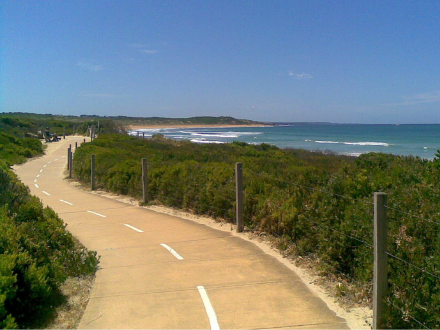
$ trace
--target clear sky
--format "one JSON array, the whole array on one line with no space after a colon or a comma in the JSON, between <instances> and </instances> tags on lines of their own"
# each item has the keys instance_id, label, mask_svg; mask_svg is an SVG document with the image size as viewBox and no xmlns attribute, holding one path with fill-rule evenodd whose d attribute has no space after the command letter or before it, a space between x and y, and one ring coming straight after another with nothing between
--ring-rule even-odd
<instances>
[{"instance_id":1,"label":"clear sky","mask_svg":"<svg viewBox=\"0 0 440 330\"><path fill-rule=\"evenodd\" d=\"M107 115L182 117L199 116L228 116L265 121L326 121L344 123L440 123L440 1L324 0L281 1L269 0L252 1L232 0L167 1L163 0L37 0L33 1L1 0L0 8L0 112L27 112L78 115L84 114Z\"/></svg>"}]
</instances>

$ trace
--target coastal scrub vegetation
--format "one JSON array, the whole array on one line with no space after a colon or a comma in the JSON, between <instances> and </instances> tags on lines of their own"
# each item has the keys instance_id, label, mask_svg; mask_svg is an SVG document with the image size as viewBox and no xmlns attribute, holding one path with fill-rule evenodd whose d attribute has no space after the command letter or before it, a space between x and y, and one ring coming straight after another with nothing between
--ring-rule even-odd
<instances>
[{"instance_id":1,"label":"coastal scrub vegetation","mask_svg":"<svg viewBox=\"0 0 440 330\"><path fill-rule=\"evenodd\" d=\"M70 135L77 134L82 135L86 135L89 127L94 126L96 129L96 133L116 133L125 132L124 126L110 117L88 116L67 116L46 114L16 113L0 113L0 131L20 138L25 137L32 138L42 138L41 133L47 126L51 133L57 134L60 138L63 134Z\"/></svg>"},{"instance_id":2,"label":"coastal scrub vegetation","mask_svg":"<svg viewBox=\"0 0 440 330\"><path fill-rule=\"evenodd\" d=\"M276 236L280 248L291 254L317 260L323 273L341 275L366 292L356 295L360 302L371 302L373 262L373 193L379 190L388 194L388 209L389 291L386 314L387 326L391 328L419 328L420 324L432 328L440 328L440 185L440 159L430 161L416 157L372 153L362 155L358 158L292 149L280 149L269 144L251 145L241 142L226 144L197 144L186 141L174 141L166 139L139 139L125 135L102 135L91 143L83 144L74 155L74 175L82 182L90 182L90 155L95 154L97 166L95 171L97 186L115 193L141 197L141 158L148 158L149 196L153 202L188 210L194 213L235 221L235 190L234 163L243 162L245 201L245 226L257 233L268 233Z\"/></svg>"},{"instance_id":3,"label":"coastal scrub vegetation","mask_svg":"<svg viewBox=\"0 0 440 330\"><path fill-rule=\"evenodd\" d=\"M39 199L29 194L29 189L20 182L15 175L4 163L0 162L0 328L34 328L44 323L51 315L52 308L63 302L63 298L59 290L61 284L70 276L81 276L92 274L96 271L98 263L96 252L86 250L65 228L65 224L50 207L44 207Z\"/></svg>"},{"instance_id":4,"label":"coastal scrub vegetation","mask_svg":"<svg viewBox=\"0 0 440 330\"><path fill-rule=\"evenodd\" d=\"M118 133L125 132L126 127L133 125L139 125L143 126L154 125L249 125L261 125L261 123L249 120L223 116L217 117L205 116L186 118L145 117L109 116L96 116L92 115L70 116L45 114L21 113L0 113L0 131L5 132L19 136L37 137L42 128L50 127L51 133L55 133L59 136L63 136L63 132L67 135L78 134L83 135L87 134L88 127L95 126L97 133Z\"/></svg>"},{"instance_id":5,"label":"coastal scrub vegetation","mask_svg":"<svg viewBox=\"0 0 440 330\"><path fill-rule=\"evenodd\" d=\"M11 134L8 134L4 132L0 132L0 157L6 164L10 166L14 164L19 164L24 162L28 158L39 155L43 153L42 145L38 139L29 137L19 138Z\"/></svg>"},{"instance_id":6,"label":"coastal scrub vegetation","mask_svg":"<svg viewBox=\"0 0 440 330\"><path fill-rule=\"evenodd\" d=\"M34 125L26 120L10 119L0 116L0 277L0 328L35 328L45 326L54 316L54 308L63 303L65 299L60 290L61 284L69 277L76 277L90 275L95 273L99 260L95 252L86 250L66 229L63 222L51 208L45 207L37 197L31 195L28 188L21 183L9 167L14 164L21 163L29 158L43 153L41 142L37 139L24 134L27 129L34 129Z\"/></svg>"}]
</instances>

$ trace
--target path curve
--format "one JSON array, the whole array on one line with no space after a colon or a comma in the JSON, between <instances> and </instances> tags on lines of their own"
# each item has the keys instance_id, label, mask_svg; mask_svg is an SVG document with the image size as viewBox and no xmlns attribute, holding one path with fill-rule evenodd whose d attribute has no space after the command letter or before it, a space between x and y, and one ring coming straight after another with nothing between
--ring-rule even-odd
<instances>
[{"instance_id":1,"label":"path curve","mask_svg":"<svg viewBox=\"0 0 440 330\"><path fill-rule=\"evenodd\" d=\"M89 302L78 328L107 328L192 329L220 329L293 328L348 329L346 322L327 307L325 303L309 290L295 273L251 243L229 233L213 229L204 225L169 215L134 206L76 189L64 179L67 160L67 147L83 141L83 137L69 137L59 142L49 144L45 155L14 168L20 178L43 203L52 207L67 224L67 229L89 249L96 250L101 257L101 261Z\"/></svg>"}]
</instances>

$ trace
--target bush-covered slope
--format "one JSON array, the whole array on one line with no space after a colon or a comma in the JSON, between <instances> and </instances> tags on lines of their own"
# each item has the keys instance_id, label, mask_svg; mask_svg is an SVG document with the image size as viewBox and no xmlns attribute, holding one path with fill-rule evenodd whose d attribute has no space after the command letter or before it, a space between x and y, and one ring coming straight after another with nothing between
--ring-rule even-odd
<instances>
[{"instance_id":1,"label":"bush-covered slope","mask_svg":"<svg viewBox=\"0 0 440 330\"><path fill-rule=\"evenodd\" d=\"M13 172L0 161L0 328L24 328L33 327L43 321L53 308L59 301L59 286L69 276L77 276L95 273L98 262L95 252L88 251L77 243L70 233L66 231L63 222L52 209L43 206L39 199L29 194L29 190L18 180Z\"/></svg>"},{"instance_id":2,"label":"bush-covered slope","mask_svg":"<svg viewBox=\"0 0 440 330\"><path fill-rule=\"evenodd\" d=\"M234 162L242 162L244 170L245 220L248 229L275 234L282 247L297 255L318 258L325 273L343 275L363 291L355 294L358 299L371 301L371 291L373 260L373 192L382 191L388 194L389 233L388 238L389 260L389 294L386 314L388 327L421 327L414 319L421 321L428 327L440 328L440 212L440 168L440 161L429 161L412 157L400 157L383 154L366 154L356 159L337 155L326 155L299 150L283 150L264 144L256 146L238 142L224 145L199 145L184 141L177 142L160 139L143 140L121 135L117 136L101 136L92 143L81 146L75 153L74 172L78 179L85 182L90 181L90 154L96 154L96 173L98 185L113 192L141 197L141 158L147 158L149 165L149 194L152 199L164 204L234 221L235 213ZM340 295L347 294L341 286Z\"/></svg>"},{"instance_id":3,"label":"bush-covered slope","mask_svg":"<svg viewBox=\"0 0 440 330\"><path fill-rule=\"evenodd\" d=\"M64 132L66 135L79 134L85 135L88 131L88 127L95 126L96 130L96 133L114 133L124 131L123 127L110 117L88 116L66 116L46 114L45 115L28 113L0 113L0 132L4 132L19 137L36 137L42 129L49 128L51 133L55 133L59 136L62 136Z\"/></svg>"},{"instance_id":4,"label":"bush-covered slope","mask_svg":"<svg viewBox=\"0 0 440 330\"><path fill-rule=\"evenodd\" d=\"M60 218L49 208L44 208L39 199L29 194L29 190L20 182L9 168L12 164L23 163L26 159L43 153L42 144L37 138L30 137L28 133L38 129L35 122L30 118L25 117L21 118L2 116L0 118L0 328L28 328L44 325L45 320L50 317L55 307L62 302L62 296L59 290L60 286L68 276L80 276L94 273L99 262L95 252L88 251L75 240L70 233L65 230L65 226Z\"/></svg>"},{"instance_id":5,"label":"bush-covered slope","mask_svg":"<svg viewBox=\"0 0 440 330\"><path fill-rule=\"evenodd\" d=\"M12 135L0 131L0 157L5 163L9 165L18 164L24 162L28 158L38 155L41 155L43 152L42 146L39 140L35 138L18 138Z\"/></svg>"}]
</instances>

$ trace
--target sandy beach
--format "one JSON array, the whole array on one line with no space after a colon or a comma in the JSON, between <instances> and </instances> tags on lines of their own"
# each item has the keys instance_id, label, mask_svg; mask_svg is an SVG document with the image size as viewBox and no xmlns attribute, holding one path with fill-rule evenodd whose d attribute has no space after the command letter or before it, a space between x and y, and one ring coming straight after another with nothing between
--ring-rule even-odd
<instances>
[{"instance_id":1,"label":"sandy beach","mask_svg":"<svg viewBox=\"0 0 440 330\"><path fill-rule=\"evenodd\" d=\"M176 128L227 128L248 127L272 127L273 125L264 124L246 125L232 125L210 124L189 125L183 124L165 124L163 125L129 125L125 128L128 130L152 129L156 129L165 128L169 129Z\"/></svg>"}]
</instances>

